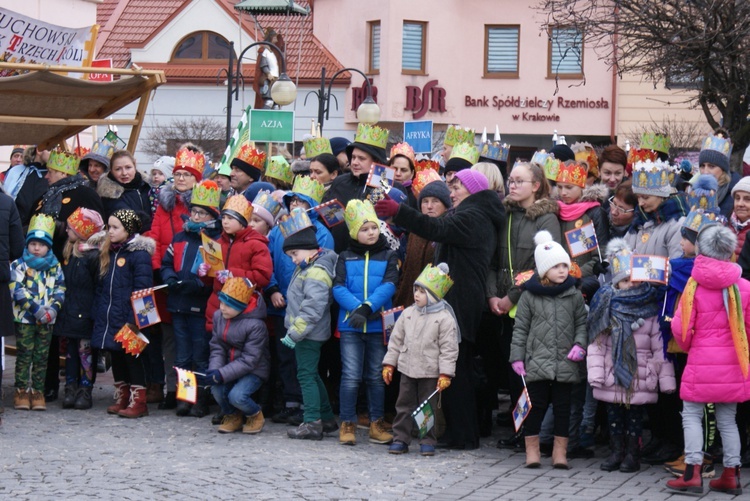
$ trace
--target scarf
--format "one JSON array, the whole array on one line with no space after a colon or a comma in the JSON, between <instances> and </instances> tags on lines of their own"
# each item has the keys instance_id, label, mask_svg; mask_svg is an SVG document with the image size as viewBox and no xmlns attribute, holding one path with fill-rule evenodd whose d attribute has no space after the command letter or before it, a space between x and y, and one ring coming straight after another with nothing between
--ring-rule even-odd
<instances>
[{"instance_id":1,"label":"scarf","mask_svg":"<svg viewBox=\"0 0 750 501\"><path fill-rule=\"evenodd\" d=\"M725 198L729 193L729 189L731 184L731 181L719 186L718 189L716 196L716 202L717 206L723 202Z\"/></svg>"},{"instance_id":2,"label":"scarf","mask_svg":"<svg viewBox=\"0 0 750 501\"><path fill-rule=\"evenodd\" d=\"M31 268L38 271L46 271L58 264L58 260L50 249L45 256L38 257L33 255L25 247L22 258L24 263Z\"/></svg>"},{"instance_id":3,"label":"scarf","mask_svg":"<svg viewBox=\"0 0 750 501\"><path fill-rule=\"evenodd\" d=\"M427 314L437 312L446 309L452 316L456 326L457 341L460 345L462 338L457 318L454 311L452 307L449 303L444 300L441 300L430 304L429 298L428 303L425 307L420 307L415 304L413 305L416 310L423 314ZM428 292L428 299L430 295Z\"/></svg>"},{"instance_id":4,"label":"scarf","mask_svg":"<svg viewBox=\"0 0 750 501\"><path fill-rule=\"evenodd\" d=\"M646 213L642 210L640 206L637 207L634 219L629 229L629 233L635 233L649 221L653 221L655 225L671 220L675 220L687 215L689 211L686 202L684 194L678 193L664 200L654 212Z\"/></svg>"},{"instance_id":5,"label":"scarf","mask_svg":"<svg viewBox=\"0 0 750 501\"><path fill-rule=\"evenodd\" d=\"M522 286L524 290L527 290L535 295L542 296L550 296L552 297L557 296L576 285L576 279L569 275L563 283L559 284L543 285L537 272L527 281Z\"/></svg>"},{"instance_id":6,"label":"scarf","mask_svg":"<svg viewBox=\"0 0 750 501\"><path fill-rule=\"evenodd\" d=\"M559 209L559 219L563 221L573 221L578 219L586 213L589 209L602 206L598 201L584 201L571 204L567 204L559 200L557 202Z\"/></svg>"},{"instance_id":7,"label":"scarf","mask_svg":"<svg viewBox=\"0 0 750 501\"><path fill-rule=\"evenodd\" d=\"M598 335L609 330L612 342L612 358L614 370L615 383L626 389L626 393L629 397L633 391L631 385L637 373L638 365L636 343L632 332L643 325L645 319L653 317L659 314L658 291L649 284L646 283L624 290L615 289L611 284L607 284L598 291L591 302L587 324L589 343L593 342Z\"/></svg>"},{"instance_id":8,"label":"scarf","mask_svg":"<svg viewBox=\"0 0 750 501\"><path fill-rule=\"evenodd\" d=\"M188 219L183 226L183 231L190 233L200 233L204 228L209 229L214 229L216 226L217 220L213 220L205 222L196 223Z\"/></svg>"},{"instance_id":9,"label":"scarf","mask_svg":"<svg viewBox=\"0 0 750 501\"><path fill-rule=\"evenodd\" d=\"M381 233L378 238L377 242L371 245L365 245L360 243L356 240L350 238L348 249L357 254L363 255L367 252L373 253L378 252L382 250L390 249L388 242L383 234Z\"/></svg>"},{"instance_id":10,"label":"scarf","mask_svg":"<svg viewBox=\"0 0 750 501\"><path fill-rule=\"evenodd\" d=\"M750 224L750 219L749 219L743 223L738 220L734 212L733 211L730 218L730 222L732 226L736 233L739 233L744 229Z\"/></svg>"},{"instance_id":11,"label":"scarf","mask_svg":"<svg viewBox=\"0 0 750 501\"><path fill-rule=\"evenodd\" d=\"M58 219L60 210L62 206L62 202L63 194L79 187L87 184L87 181L80 173L60 180L49 187L47 191L43 196L41 200L41 208L39 212L50 216L54 219Z\"/></svg>"},{"instance_id":12,"label":"scarf","mask_svg":"<svg viewBox=\"0 0 750 501\"><path fill-rule=\"evenodd\" d=\"M114 182L126 190L138 190L143 183L142 175L138 172L136 172L135 177L129 182L124 184L115 179L111 171L107 173L107 177Z\"/></svg>"},{"instance_id":13,"label":"scarf","mask_svg":"<svg viewBox=\"0 0 750 501\"><path fill-rule=\"evenodd\" d=\"M15 200L18 194L23 186L28 175L34 172L39 178L43 178L47 171L40 163L33 163L29 165L19 165L12 168L7 173L5 181L5 187L11 197Z\"/></svg>"}]
</instances>

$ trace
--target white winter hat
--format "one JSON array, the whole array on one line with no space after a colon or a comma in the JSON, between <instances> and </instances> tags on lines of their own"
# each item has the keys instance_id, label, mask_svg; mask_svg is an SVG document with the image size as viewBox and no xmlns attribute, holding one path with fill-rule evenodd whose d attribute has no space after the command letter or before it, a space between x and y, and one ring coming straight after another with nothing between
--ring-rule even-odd
<instances>
[{"instance_id":1,"label":"white winter hat","mask_svg":"<svg viewBox=\"0 0 750 501\"><path fill-rule=\"evenodd\" d=\"M732 197L738 191L750 192L750 176L745 176L739 180L731 190Z\"/></svg>"},{"instance_id":2,"label":"white winter hat","mask_svg":"<svg viewBox=\"0 0 750 501\"><path fill-rule=\"evenodd\" d=\"M564 263L570 266L571 262L568 254L559 243L554 241L551 234L547 230L543 230L536 233L534 240L536 247L534 254L535 261L537 270L540 278L544 277L548 270L559 264Z\"/></svg>"},{"instance_id":3,"label":"white winter hat","mask_svg":"<svg viewBox=\"0 0 750 501\"><path fill-rule=\"evenodd\" d=\"M172 177L173 171L175 164L175 158L168 156L162 156L157 159L154 163L152 170L157 170L161 171L164 176L168 179Z\"/></svg>"}]
</instances>

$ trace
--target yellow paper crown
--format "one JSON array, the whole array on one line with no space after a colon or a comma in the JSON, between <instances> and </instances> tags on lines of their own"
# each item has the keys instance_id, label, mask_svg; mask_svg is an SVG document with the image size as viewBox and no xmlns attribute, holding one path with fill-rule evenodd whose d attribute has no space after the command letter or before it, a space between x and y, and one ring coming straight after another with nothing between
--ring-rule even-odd
<instances>
[{"instance_id":1,"label":"yellow paper crown","mask_svg":"<svg viewBox=\"0 0 750 501\"><path fill-rule=\"evenodd\" d=\"M47 164L47 168L62 172L72 176L78 172L79 159L73 154L63 151L53 150L50 154Z\"/></svg>"},{"instance_id":2,"label":"yellow paper crown","mask_svg":"<svg viewBox=\"0 0 750 501\"><path fill-rule=\"evenodd\" d=\"M352 199L347 204L344 214L345 221L351 238L356 240L360 228L367 222L371 222L378 223L378 218L373 206L369 201L364 201L357 199Z\"/></svg>"},{"instance_id":3,"label":"yellow paper crown","mask_svg":"<svg viewBox=\"0 0 750 501\"><path fill-rule=\"evenodd\" d=\"M414 196L418 198L423 188L428 184L435 181L442 181L438 173L431 169L425 169L427 170L417 171L414 179L412 183L412 191Z\"/></svg>"},{"instance_id":4,"label":"yellow paper crown","mask_svg":"<svg viewBox=\"0 0 750 501\"><path fill-rule=\"evenodd\" d=\"M202 176L205 166L205 158L203 154L199 152L194 152L186 148L184 148L177 151L175 158L175 164L174 171L181 170L186 170L190 172L198 179L202 178Z\"/></svg>"},{"instance_id":5,"label":"yellow paper crown","mask_svg":"<svg viewBox=\"0 0 750 501\"><path fill-rule=\"evenodd\" d=\"M598 158L592 144L585 142L577 142L570 146L575 154L575 160L579 162L585 162L588 166L588 173L593 175L597 178L599 177Z\"/></svg>"},{"instance_id":6,"label":"yellow paper crown","mask_svg":"<svg viewBox=\"0 0 750 501\"><path fill-rule=\"evenodd\" d=\"M294 174L288 161L281 155L270 157L270 161L264 175L267 178L272 178L277 179L288 184L292 183L294 179Z\"/></svg>"},{"instance_id":7,"label":"yellow paper crown","mask_svg":"<svg viewBox=\"0 0 750 501\"><path fill-rule=\"evenodd\" d=\"M669 154L670 144L671 142L669 136L663 134L652 132L642 134L640 146L641 149L648 149L664 153Z\"/></svg>"},{"instance_id":8,"label":"yellow paper crown","mask_svg":"<svg viewBox=\"0 0 750 501\"><path fill-rule=\"evenodd\" d=\"M290 214L281 217L278 223L279 229L285 239L289 237L289 236L313 225L306 211L298 208L293 210L292 210Z\"/></svg>"},{"instance_id":9,"label":"yellow paper crown","mask_svg":"<svg viewBox=\"0 0 750 501\"><path fill-rule=\"evenodd\" d=\"M426 289L439 299L443 299L448 291L453 286L454 282L448 274L446 263L441 263L437 266L428 264L417 278L414 284L420 286Z\"/></svg>"},{"instance_id":10,"label":"yellow paper crown","mask_svg":"<svg viewBox=\"0 0 750 501\"><path fill-rule=\"evenodd\" d=\"M402 142L403 143L398 143L391 148L390 155L390 159L393 159L396 155L401 155L407 158L411 161L413 166L415 162L415 154L413 149L408 143Z\"/></svg>"},{"instance_id":11,"label":"yellow paper crown","mask_svg":"<svg viewBox=\"0 0 750 501\"><path fill-rule=\"evenodd\" d=\"M292 192L304 195L309 197L316 201L319 204L325 193L325 186L318 181L308 176L299 176L295 179Z\"/></svg>"},{"instance_id":12,"label":"yellow paper crown","mask_svg":"<svg viewBox=\"0 0 750 501\"><path fill-rule=\"evenodd\" d=\"M249 144L244 144L240 149L236 157L236 159L246 163L256 168L262 172L265 169L266 153L256 149Z\"/></svg>"},{"instance_id":13,"label":"yellow paper crown","mask_svg":"<svg viewBox=\"0 0 750 501\"><path fill-rule=\"evenodd\" d=\"M214 181L208 180L204 180L194 186L191 197L191 205L198 205L212 208L218 210L220 203L220 198L221 194L219 186Z\"/></svg>"},{"instance_id":14,"label":"yellow paper crown","mask_svg":"<svg viewBox=\"0 0 750 501\"><path fill-rule=\"evenodd\" d=\"M386 149L389 134L388 130L374 125L360 123L358 126L356 135L354 141L360 143L376 147L377 148Z\"/></svg>"},{"instance_id":15,"label":"yellow paper crown","mask_svg":"<svg viewBox=\"0 0 750 501\"><path fill-rule=\"evenodd\" d=\"M250 301L254 292L255 287L250 280L244 277L233 277L226 280L221 290L221 292L233 299L243 304L247 305Z\"/></svg>"},{"instance_id":16,"label":"yellow paper crown","mask_svg":"<svg viewBox=\"0 0 750 501\"><path fill-rule=\"evenodd\" d=\"M325 153L333 154L329 139L322 137L313 137L303 141L303 145L307 159L311 159Z\"/></svg>"},{"instance_id":17,"label":"yellow paper crown","mask_svg":"<svg viewBox=\"0 0 750 501\"><path fill-rule=\"evenodd\" d=\"M222 210L222 214L228 212L233 216L235 215L240 216L245 219L245 225L249 222L252 216L253 208L244 195L235 195L228 198Z\"/></svg>"},{"instance_id":18,"label":"yellow paper crown","mask_svg":"<svg viewBox=\"0 0 750 501\"><path fill-rule=\"evenodd\" d=\"M458 125L449 125L445 137L444 144L448 146L454 146L460 143L469 143L473 144L475 139L475 130L468 128L462 128Z\"/></svg>"},{"instance_id":19,"label":"yellow paper crown","mask_svg":"<svg viewBox=\"0 0 750 501\"><path fill-rule=\"evenodd\" d=\"M587 168L586 164L575 161L567 161L559 164L559 169L555 181L559 183L566 183L575 185L582 188L586 187L587 172Z\"/></svg>"},{"instance_id":20,"label":"yellow paper crown","mask_svg":"<svg viewBox=\"0 0 750 501\"><path fill-rule=\"evenodd\" d=\"M472 143L465 142L461 142L454 146L449 159L460 158L465 160L471 163L472 165L477 163L479 159L479 152L476 146Z\"/></svg>"},{"instance_id":21,"label":"yellow paper crown","mask_svg":"<svg viewBox=\"0 0 750 501\"><path fill-rule=\"evenodd\" d=\"M40 213L32 217L28 228L27 239L34 238L42 240L50 244L55 231L55 221L51 216Z\"/></svg>"}]
</instances>

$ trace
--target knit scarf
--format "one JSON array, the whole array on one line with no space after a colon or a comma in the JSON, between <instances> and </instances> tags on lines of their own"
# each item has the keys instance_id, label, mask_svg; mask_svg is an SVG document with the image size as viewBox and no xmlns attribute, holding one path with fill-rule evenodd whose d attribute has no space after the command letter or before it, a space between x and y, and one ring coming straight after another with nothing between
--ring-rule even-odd
<instances>
[{"instance_id":1,"label":"knit scarf","mask_svg":"<svg viewBox=\"0 0 750 501\"><path fill-rule=\"evenodd\" d=\"M367 252L373 253L390 248L388 242L383 234L379 235L377 242L371 245L360 244L357 240L351 239L349 241L349 250L359 255L363 255Z\"/></svg>"},{"instance_id":2,"label":"knit scarf","mask_svg":"<svg viewBox=\"0 0 750 501\"><path fill-rule=\"evenodd\" d=\"M569 275L563 283L557 284L543 285L540 280L540 278L536 272L528 281L523 284L523 289L527 290L535 295L542 296L557 296L567 290L576 285L576 279Z\"/></svg>"},{"instance_id":3,"label":"knit scarf","mask_svg":"<svg viewBox=\"0 0 750 501\"><path fill-rule=\"evenodd\" d=\"M678 193L664 200L655 211L648 213L644 212L640 206L637 207L634 219L630 226L629 233L635 233L648 222L652 221L657 225L670 220L675 220L687 215L688 209L684 196L684 194Z\"/></svg>"},{"instance_id":4,"label":"knit scarf","mask_svg":"<svg viewBox=\"0 0 750 501\"><path fill-rule=\"evenodd\" d=\"M630 289L621 290L615 289L611 284L607 284L598 291L591 302L587 324L589 343L593 342L599 334L609 330L612 343L612 354L615 382L626 389L627 396L633 393L631 386L638 368L636 342L632 331L640 327L645 319L653 317L659 314L658 291L647 283L643 283Z\"/></svg>"},{"instance_id":5,"label":"knit scarf","mask_svg":"<svg viewBox=\"0 0 750 501\"><path fill-rule=\"evenodd\" d=\"M736 233L738 233L741 231L750 224L750 219L746 220L744 223L739 221L734 212L733 211L730 218L730 222Z\"/></svg>"},{"instance_id":6,"label":"knit scarf","mask_svg":"<svg viewBox=\"0 0 750 501\"><path fill-rule=\"evenodd\" d=\"M571 204L567 204L559 200L557 202L559 209L559 219L563 221L573 221L578 219L584 215L589 209L597 207L601 205L598 201L584 201Z\"/></svg>"},{"instance_id":7,"label":"knit scarf","mask_svg":"<svg viewBox=\"0 0 750 501\"><path fill-rule=\"evenodd\" d=\"M45 256L38 257L33 255L25 247L22 258L24 263L31 268L38 271L46 271L58 264L58 260L50 249Z\"/></svg>"},{"instance_id":8,"label":"knit scarf","mask_svg":"<svg viewBox=\"0 0 750 501\"><path fill-rule=\"evenodd\" d=\"M200 233L204 228L208 229L212 229L216 227L218 220L213 220L205 222L196 223L188 219L183 226L184 231L190 233Z\"/></svg>"},{"instance_id":9,"label":"knit scarf","mask_svg":"<svg viewBox=\"0 0 750 501\"><path fill-rule=\"evenodd\" d=\"M57 219L62 205L62 199L65 192L73 190L81 186L87 185L87 180L80 173L60 180L49 187L47 191L43 196L41 200L41 207L40 212Z\"/></svg>"}]
</instances>

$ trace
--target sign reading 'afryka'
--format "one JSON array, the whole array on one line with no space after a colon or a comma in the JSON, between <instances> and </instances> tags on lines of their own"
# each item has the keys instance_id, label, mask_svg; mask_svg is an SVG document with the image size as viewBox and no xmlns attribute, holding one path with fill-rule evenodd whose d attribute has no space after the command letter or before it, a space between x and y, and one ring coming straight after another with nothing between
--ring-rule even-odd
<instances>
[{"instance_id":1,"label":"sign reading 'afryka'","mask_svg":"<svg viewBox=\"0 0 750 501\"><path fill-rule=\"evenodd\" d=\"M267 142L290 143L294 142L294 111L288 111L257 109L252 109L250 112L250 126L249 137L250 141Z\"/></svg>"},{"instance_id":2,"label":"sign reading 'afryka'","mask_svg":"<svg viewBox=\"0 0 750 501\"><path fill-rule=\"evenodd\" d=\"M433 121L429 120L419 121L404 122L404 141L412 147L415 153L432 153L432 145Z\"/></svg>"}]
</instances>

